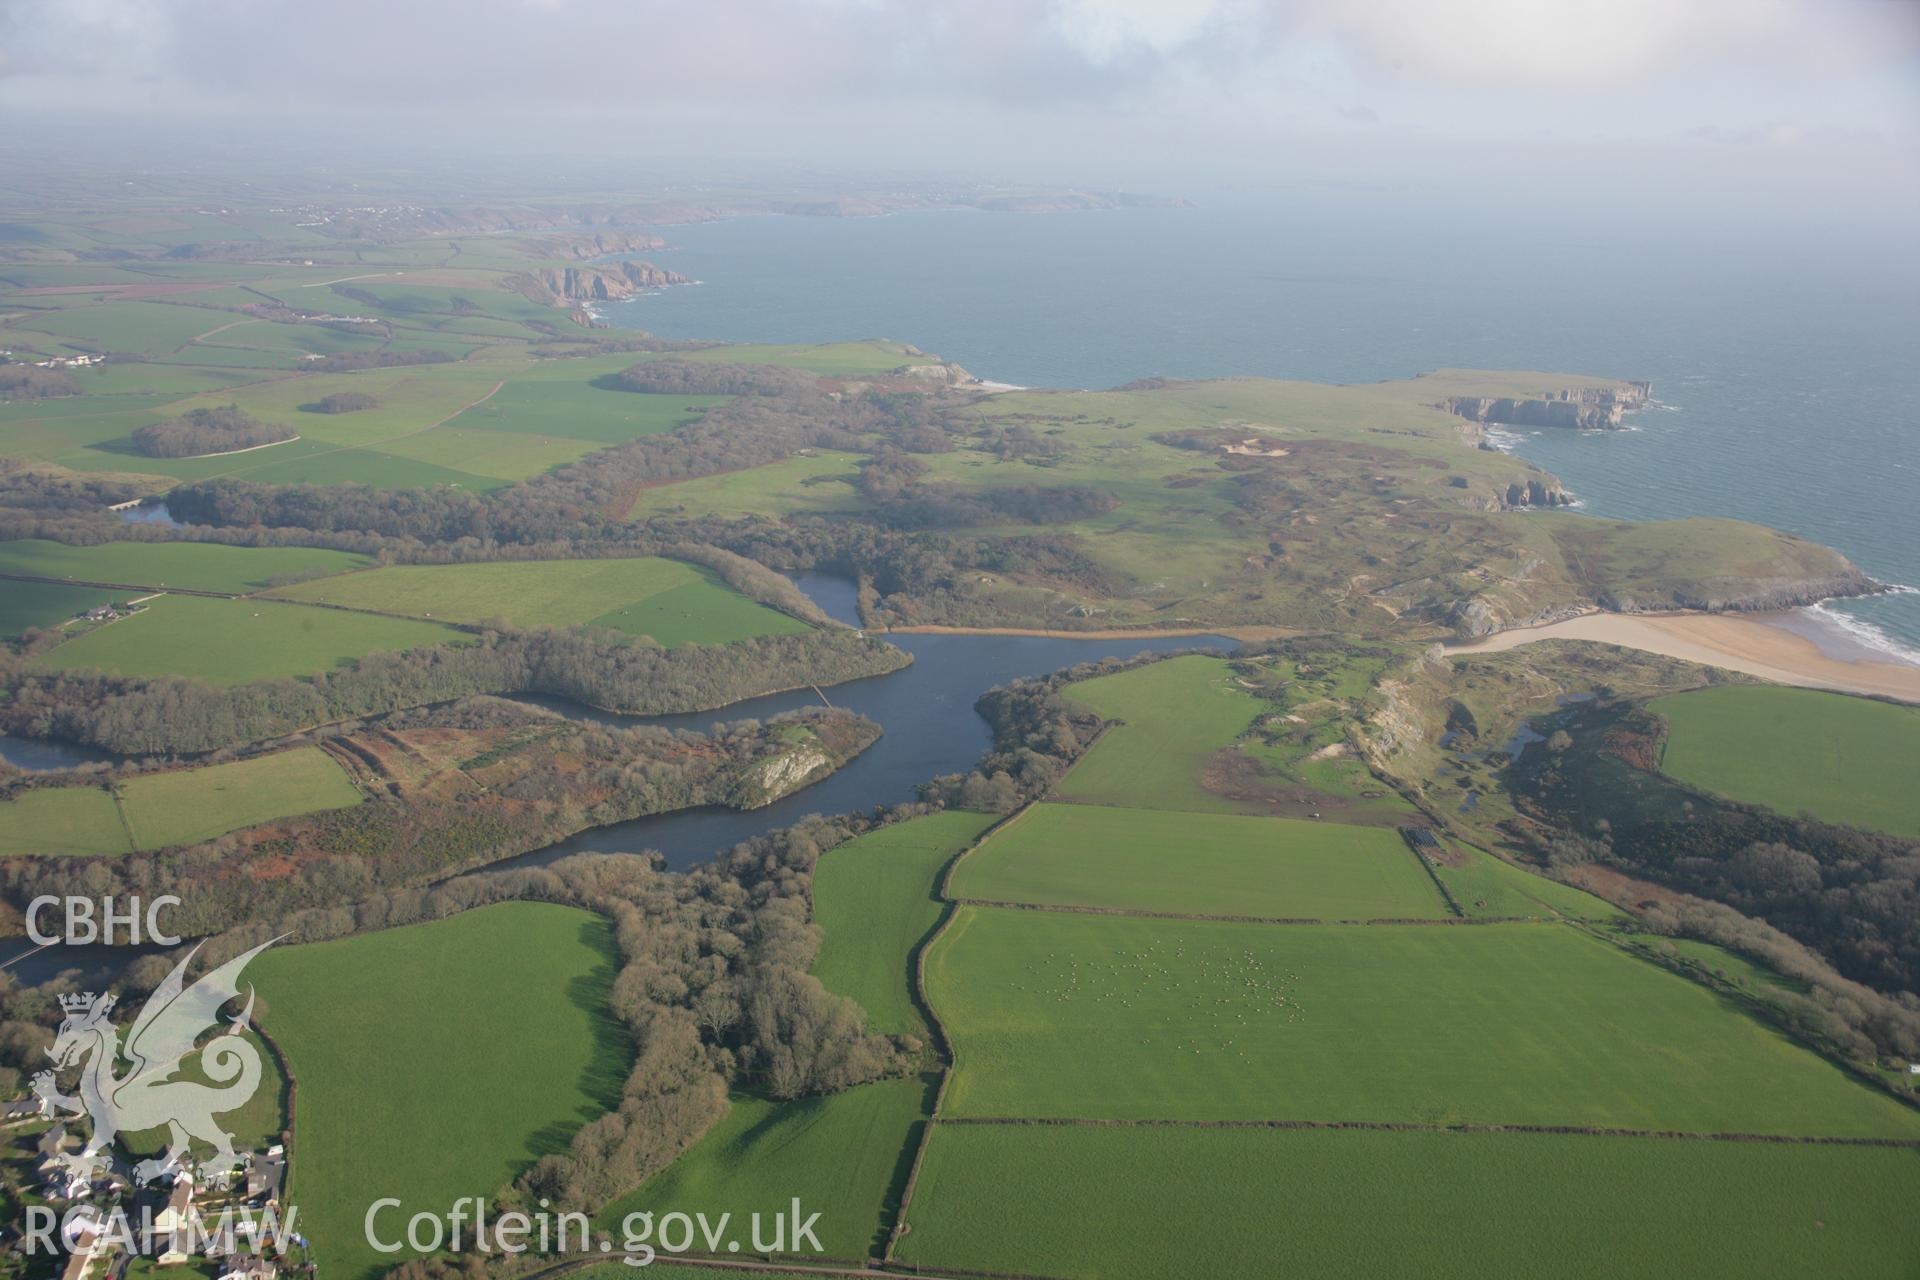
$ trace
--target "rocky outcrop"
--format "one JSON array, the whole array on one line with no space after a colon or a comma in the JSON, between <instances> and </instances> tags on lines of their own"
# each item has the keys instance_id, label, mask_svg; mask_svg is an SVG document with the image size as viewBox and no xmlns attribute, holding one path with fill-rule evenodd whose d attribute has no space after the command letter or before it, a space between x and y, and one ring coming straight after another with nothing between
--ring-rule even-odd
<instances>
[{"instance_id":1,"label":"rocky outcrop","mask_svg":"<svg viewBox=\"0 0 1920 1280\"><path fill-rule=\"evenodd\" d=\"M1608 387L1558 390L1535 398L1450 397L1440 404L1446 411L1476 422L1511 425L1584 429L1617 429L1623 425L1624 414L1644 408L1651 401L1651 385L1647 382L1627 382Z\"/></svg>"},{"instance_id":2,"label":"rocky outcrop","mask_svg":"<svg viewBox=\"0 0 1920 1280\"><path fill-rule=\"evenodd\" d=\"M1622 587L1600 592L1597 601L1606 610L1625 613L1687 609L1718 611L1775 611L1812 605L1828 599L1868 596L1885 593L1889 588L1867 577L1837 555L1843 567L1828 575L1811 577L1800 576L1703 578L1695 582L1650 588Z\"/></svg>"},{"instance_id":3,"label":"rocky outcrop","mask_svg":"<svg viewBox=\"0 0 1920 1280\"><path fill-rule=\"evenodd\" d=\"M526 297L556 306L583 303L615 302L667 287L695 283L691 278L644 261L623 261L589 266L549 268L512 277L511 284Z\"/></svg>"},{"instance_id":4,"label":"rocky outcrop","mask_svg":"<svg viewBox=\"0 0 1920 1280\"><path fill-rule=\"evenodd\" d=\"M1550 478L1544 479L1533 479L1523 482L1517 481L1509 483L1504 490L1502 505L1507 509L1528 508L1547 508L1570 505L1574 502L1573 495L1562 487L1557 481Z\"/></svg>"}]
</instances>

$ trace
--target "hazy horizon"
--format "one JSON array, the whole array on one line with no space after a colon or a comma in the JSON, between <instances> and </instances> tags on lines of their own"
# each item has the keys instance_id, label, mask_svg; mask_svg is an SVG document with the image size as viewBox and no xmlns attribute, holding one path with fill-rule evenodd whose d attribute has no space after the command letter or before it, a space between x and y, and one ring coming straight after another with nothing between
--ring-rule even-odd
<instances>
[{"instance_id":1,"label":"hazy horizon","mask_svg":"<svg viewBox=\"0 0 1920 1280\"><path fill-rule=\"evenodd\" d=\"M1713 198L1800 209L1920 204L1920 7L1902 0L1696 0L1689 4L1579 0L1547 9L1513 0L1209 1L1188 6L1112 0L914 5L895 0L816 0L712 6L573 0L379 6L354 0L336 5L0 1L0 107L13 125L6 148L19 166L274 167L353 180L390 168L447 191L590 177L613 190L714 174L777 181L824 168L849 182L934 174L951 180L1121 187L1167 194L1309 186L1550 196L1557 205Z\"/></svg>"}]
</instances>

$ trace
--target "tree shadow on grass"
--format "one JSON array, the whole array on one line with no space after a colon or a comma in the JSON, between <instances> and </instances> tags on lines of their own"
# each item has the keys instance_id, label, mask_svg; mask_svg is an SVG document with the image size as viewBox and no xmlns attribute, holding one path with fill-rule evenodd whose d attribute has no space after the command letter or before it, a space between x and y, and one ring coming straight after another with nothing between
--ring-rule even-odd
<instances>
[{"instance_id":1,"label":"tree shadow on grass","mask_svg":"<svg viewBox=\"0 0 1920 1280\"><path fill-rule=\"evenodd\" d=\"M874 1234L869 1241L870 1255L876 1257L883 1255L888 1241L900 1216L908 1182L937 1098L941 1076L936 1072L924 1072L919 1076L923 1090L921 1117L908 1128L905 1142L895 1162Z\"/></svg>"},{"instance_id":2,"label":"tree shadow on grass","mask_svg":"<svg viewBox=\"0 0 1920 1280\"><path fill-rule=\"evenodd\" d=\"M619 967L611 922L597 917L580 925L579 938L601 958L588 972L571 978L565 987L568 1002L589 1015L592 1040L591 1055L577 1083L592 1105L579 1108L574 1117L542 1126L528 1137L528 1152L533 1159L566 1152L575 1133L586 1123L618 1108L634 1056L633 1044L625 1028L610 1012L610 994Z\"/></svg>"}]
</instances>

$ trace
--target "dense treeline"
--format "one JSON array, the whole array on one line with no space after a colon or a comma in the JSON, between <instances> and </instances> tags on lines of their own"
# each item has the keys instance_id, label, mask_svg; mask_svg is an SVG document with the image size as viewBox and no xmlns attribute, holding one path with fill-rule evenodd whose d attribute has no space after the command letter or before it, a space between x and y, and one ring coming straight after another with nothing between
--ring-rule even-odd
<instances>
[{"instance_id":1,"label":"dense treeline","mask_svg":"<svg viewBox=\"0 0 1920 1280\"><path fill-rule=\"evenodd\" d=\"M377 407L379 402L376 397L363 393L332 393L310 406L304 406L315 412L327 414L340 414L370 410Z\"/></svg>"},{"instance_id":2,"label":"dense treeline","mask_svg":"<svg viewBox=\"0 0 1920 1280\"><path fill-rule=\"evenodd\" d=\"M0 400L28 400L81 395L81 388L69 372L62 369L43 369L24 364L0 363Z\"/></svg>"},{"instance_id":3,"label":"dense treeline","mask_svg":"<svg viewBox=\"0 0 1920 1280\"><path fill-rule=\"evenodd\" d=\"M1801 986L1801 990L1774 988L1747 990L1800 1036L1855 1059L1887 1055L1920 1060L1920 996L1905 991L1886 994L1838 975L1819 955L1764 921L1753 919L1726 905L1712 902L1670 904L1652 901L1641 908L1641 921L1651 933L1700 939L1752 958ZM1679 968L1691 964L1714 974L1714 966L1668 954L1662 958Z\"/></svg>"},{"instance_id":4,"label":"dense treeline","mask_svg":"<svg viewBox=\"0 0 1920 1280\"><path fill-rule=\"evenodd\" d=\"M825 685L896 670L910 659L881 641L840 629L751 638L724 645L687 645L672 649L583 630L485 632L469 644L370 655L347 667L305 680L275 680L225 687L179 678L144 679L87 672L41 672L16 657L0 659L0 685L9 695L0 709L0 722L10 734L68 739L123 754L195 754L299 731L311 726L478 694L537 693L630 714L663 714L710 709L758 695L812 683Z\"/></svg>"},{"instance_id":5,"label":"dense treeline","mask_svg":"<svg viewBox=\"0 0 1920 1280\"><path fill-rule=\"evenodd\" d=\"M136 448L145 455L158 458L182 458L234 451L293 439L298 433L288 425L263 423L233 404L224 406L196 408L177 418L136 429L131 435Z\"/></svg>"},{"instance_id":6,"label":"dense treeline","mask_svg":"<svg viewBox=\"0 0 1920 1280\"><path fill-rule=\"evenodd\" d=\"M729 1088L747 1085L784 1099L840 1089L915 1066L925 1045L868 1034L858 1004L828 992L809 973L820 942L810 911L811 876L821 852L868 830L954 802L985 810L1008 809L1049 789L1098 730L1099 720L1066 704L1059 691L1067 682L1156 659L1101 662L991 692L979 704L995 731L995 746L974 772L929 784L933 804L816 819L751 840L686 873L665 872L657 856L577 855L544 868L463 875L429 888L383 888L366 858L326 858L299 865L285 879L301 886L295 895L270 878L226 876L222 841L168 854L91 861L91 871L53 859L7 869L6 897L65 890L83 873L88 891L154 892L203 875L191 903L226 893L228 918L249 921L206 944L200 961L209 967L283 932L309 942L429 920L501 901L540 900L577 906L613 920L621 965L609 1003L634 1040L634 1062L617 1109L586 1124L563 1154L546 1156L500 1198L507 1204L540 1199L595 1210L666 1166L726 1113ZM12 989L0 981L0 1071L39 1063L59 1015L51 991ZM136 960L118 985L128 992L148 991L166 974L166 958ZM446 716L491 714L486 703L435 713Z\"/></svg>"},{"instance_id":7,"label":"dense treeline","mask_svg":"<svg viewBox=\"0 0 1920 1280\"><path fill-rule=\"evenodd\" d=\"M754 808L780 797L766 786L767 763L803 748L821 760L815 769L785 785L779 795L819 780L873 743L879 728L852 713L828 708L807 709L763 722L743 719L708 733L597 726L513 702L483 698L382 719L375 727L334 735L329 749L372 780L360 805L285 818L194 845L151 853L94 859L18 858L0 862L0 897L16 912L37 896L76 893L173 893L183 900L172 919L184 936L200 937L297 910L330 907L391 887L422 884L549 846L582 830L693 807ZM406 749L387 734L450 728L493 731L471 740L477 755L435 775L408 776L396 795L382 790L386 774L369 763ZM36 785L100 781L97 771L31 781ZM273 875L235 874L235 868L274 867Z\"/></svg>"},{"instance_id":8,"label":"dense treeline","mask_svg":"<svg viewBox=\"0 0 1920 1280\"><path fill-rule=\"evenodd\" d=\"M1686 788L1640 765L1650 760L1661 729L1656 717L1629 704L1606 702L1578 711L1551 741L1527 752L1512 771L1532 804L1556 821L1567 822L1587 838L1559 845L1560 860L1596 859L1658 883L1731 906L1814 948L1849 979L1885 991L1920 991L1920 841L1742 806Z\"/></svg>"},{"instance_id":9,"label":"dense treeline","mask_svg":"<svg viewBox=\"0 0 1920 1280\"><path fill-rule=\"evenodd\" d=\"M625 390L650 394L804 396L815 393L820 377L802 370L765 364L663 359L636 363L617 375L615 381Z\"/></svg>"},{"instance_id":10,"label":"dense treeline","mask_svg":"<svg viewBox=\"0 0 1920 1280\"><path fill-rule=\"evenodd\" d=\"M122 524L106 507L139 496L139 490L125 482L86 474L51 472L18 458L0 458L0 540L30 537L62 537L78 543L107 540Z\"/></svg>"},{"instance_id":11,"label":"dense treeline","mask_svg":"<svg viewBox=\"0 0 1920 1280\"><path fill-rule=\"evenodd\" d=\"M1015 536L938 532L928 526L1075 520L1113 508L1112 496L1084 487L1008 486L975 494L923 482L918 454L943 452L961 438L988 435L1003 455L1040 463L1058 443L1023 424L986 428L958 411L966 397L918 393L832 395L810 390L777 395L741 394L684 428L607 449L542 476L483 495L460 489L389 490L357 485L271 487L235 480L194 481L169 491L170 510L192 537L254 545L321 545L361 551L410 562L499 558L540 547L549 555L582 555L649 542L702 542L791 571L822 569L864 578L873 588L866 604L876 625L1011 623L1041 626L1098 626L1037 594L1032 615L1009 618L1007 598L988 599L980 579L995 574L1051 581L1074 593L1097 596L1117 591L1070 533ZM641 487L784 460L813 447L875 454L857 481L875 518L683 519L663 514L638 527L624 519ZM86 543L112 536L160 537L145 531L115 532L112 518L71 506L55 510L0 510L0 530ZM736 366L655 360L641 369L684 369L687 383Z\"/></svg>"}]
</instances>

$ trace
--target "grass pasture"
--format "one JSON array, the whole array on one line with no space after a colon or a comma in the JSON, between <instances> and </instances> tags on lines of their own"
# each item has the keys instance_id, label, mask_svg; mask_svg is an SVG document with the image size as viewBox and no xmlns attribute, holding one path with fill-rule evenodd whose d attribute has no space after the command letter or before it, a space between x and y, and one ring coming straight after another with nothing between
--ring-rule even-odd
<instances>
[{"instance_id":1,"label":"grass pasture","mask_svg":"<svg viewBox=\"0 0 1920 1280\"><path fill-rule=\"evenodd\" d=\"M808 624L741 596L706 570L680 561L654 557L637 558L387 567L328 580L299 584L274 593L279 598L468 623L501 619L518 626L598 626L635 635L648 635L667 647L691 642L722 643L755 635L800 633Z\"/></svg>"},{"instance_id":2,"label":"grass pasture","mask_svg":"<svg viewBox=\"0 0 1920 1280\"><path fill-rule=\"evenodd\" d=\"M304 747L222 764L139 776L122 783L122 805L136 848L153 849L195 842L275 818L358 804L363 797L338 762L316 747Z\"/></svg>"},{"instance_id":3,"label":"grass pasture","mask_svg":"<svg viewBox=\"0 0 1920 1280\"><path fill-rule=\"evenodd\" d=\"M910 1168L918 1124L923 1123L929 1090L926 1080L914 1078L880 1080L835 1094L782 1103L736 1095L729 1114L665 1171L604 1209L598 1221L620 1241L622 1221L631 1213L705 1212L710 1220L731 1213L730 1231L746 1251L752 1247L750 1215L760 1213L770 1245L773 1219L786 1213L797 1195L806 1214L821 1213L815 1229L827 1257L856 1261L879 1252Z\"/></svg>"},{"instance_id":4,"label":"grass pasture","mask_svg":"<svg viewBox=\"0 0 1920 1280\"><path fill-rule=\"evenodd\" d=\"M563 1148L578 1125L616 1104L631 1052L625 1033L604 1009L615 966L610 925L587 913L550 904L508 902L427 923L321 943L273 948L248 969L263 1002L259 1023L281 1045L299 1082L298 1137L288 1193L328 1274L362 1280L407 1255L379 1256L365 1242L362 1226L370 1202L383 1194L404 1197L395 1228L417 1211L444 1214L458 1196L490 1196L540 1156Z\"/></svg>"},{"instance_id":5,"label":"grass pasture","mask_svg":"<svg viewBox=\"0 0 1920 1280\"><path fill-rule=\"evenodd\" d=\"M1707 1132L1920 1137L1920 1114L1870 1089L1704 989L1561 925L1253 925L1101 917L964 907L927 956L928 995L954 1040L956 1061L943 1115L1202 1120L1280 1119L1572 1125Z\"/></svg>"},{"instance_id":6,"label":"grass pasture","mask_svg":"<svg viewBox=\"0 0 1920 1280\"><path fill-rule=\"evenodd\" d=\"M935 895L937 876L950 858L996 820L995 816L950 810L895 824L831 849L818 860L813 879L813 915L824 936L812 972L830 991L857 1000L867 1012L870 1028L883 1033L931 1036L921 1012L911 997L909 979L913 953L939 920L943 907Z\"/></svg>"},{"instance_id":7,"label":"grass pasture","mask_svg":"<svg viewBox=\"0 0 1920 1280\"><path fill-rule=\"evenodd\" d=\"M1766 686L1722 686L1662 697L1649 704L1669 725L1660 767L1671 777L1700 789L1790 815L1808 811L1824 821L1861 826L1911 837L1920 836L1920 794L1913 785L1915 762L1920 760L1920 710L1839 694Z\"/></svg>"},{"instance_id":8,"label":"grass pasture","mask_svg":"<svg viewBox=\"0 0 1920 1280\"><path fill-rule=\"evenodd\" d=\"M1910 1210L1920 1190L1920 1151L1511 1134L946 1125L935 1129L897 1255L908 1264L1077 1277L1166 1276L1422 1276L1438 1280L1546 1276L1598 1280L1624 1276L1897 1278L1920 1273L1920 1222Z\"/></svg>"},{"instance_id":9,"label":"grass pasture","mask_svg":"<svg viewBox=\"0 0 1920 1280\"><path fill-rule=\"evenodd\" d=\"M662 515L743 517L772 510L832 513L858 509L866 504L853 487L859 455L831 450L815 450L765 466L689 479L641 490L628 518L639 520Z\"/></svg>"},{"instance_id":10,"label":"grass pasture","mask_svg":"<svg viewBox=\"0 0 1920 1280\"><path fill-rule=\"evenodd\" d=\"M1620 920L1626 914L1605 901L1572 886L1531 873L1471 847L1453 845L1451 852L1461 860L1457 867L1435 859L1434 872L1467 917L1527 917L1549 919L1557 915L1589 920Z\"/></svg>"},{"instance_id":11,"label":"grass pasture","mask_svg":"<svg viewBox=\"0 0 1920 1280\"><path fill-rule=\"evenodd\" d=\"M128 853L196 842L276 818L357 804L363 796L333 758L317 748L305 747L227 763L135 776L120 784L118 797L99 787L40 788L0 805L0 856L19 854L83 855Z\"/></svg>"},{"instance_id":12,"label":"grass pasture","mask_svg":"<svg viewBox=\"0 0 1920 1280\"><path fill-rule=\"evenodd\" d=\"M961 861L950 886L954 897L1009 902L1150 910L1180 914L1338 920L1442 917L1449 914L1418 861L1393 829L1241 815L1186 813L1073 804L1036 805Z\"/></svg>"},{"instance_id":13,"label":"grass pasture","mask_svg":"<svg viewBox=\"0 0 1920 1280\"><path fill-rule=\"evenodd\" d=\"M90 546L72 546L45 540L0 541L0 572L123 584L158 589L174 588L240 594L262 590L286 578L326 576L370 563L364 555L314 548L247 548L208 543L119 541Z\"/></svg>"},{"instance_id":14,"label":"grass pasture","mask_svg":"<svg viewBox=\"0 0 1920 1280\"><path fill-rule=\"evenodd\" d=\"M610 373L632 362L629 356L617 362L549 361L513 378L485 402L466 410L447 425L454 428L559 436L604 447L675 429L694 420L707 408L726 401L724 396L649 395L625 391L589 374L603 367Z\"/></svg>"},{"instance_id":15,"label":"grass pasture","mask_svg":"<svg viewBox=\"0 0 1920 1280\"><path fill-rule=\"evenodd\" d=\"M1068 687L1064 696L1109 720L1119 720L1071 770L1056 789L1060 795L1092 804L1125 805L1196 812L1247 813L1247 806L1204 789L1200 780L1209 757L1244 734L1267 707L1236 685L1225 661L1191 654L1116 674L1078 682Z\"/></svg>"},{"instance_id":16,"label":"grass pasture","mask_svg":"<svg viewBox=\"0 0 1920 1280\"><path fill-rule=\"evenodd\" d=\"M31 628L56 627L93 607L122 600L128 593L111 589L16 581L7 581L0 585L0 637L14 637Z\"/></svg>"},{"instance_id":17,"label":"grass pasture","mask_svg":"<svg viewBox=\"0 0 1920 1280\"><path fill-rule=\"evenodd\" d=\"M144 677L179 676L202 679L217 685L236 685L258 680L311 675L374 652L409 649L459 641L461 633L434 623L264 601L168 595L149 601L140 612L76 636L31 660L34 667L57 670L96 669Z\"/></svg>"},{"instance_id":18,"label":"grass pasture","mask_svg":"<svg viewBox=\"0 0 1920 1280\"><path fill-rule=\"evenodd\" d=\"M126 854L132 851L131 839L112 794L98 787L37 788L0 803L0 855L87 856Z\"/></svg>"}]
</instances>

